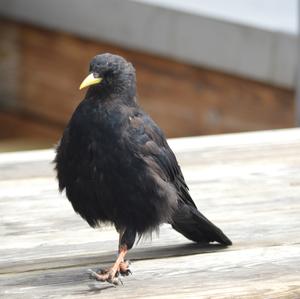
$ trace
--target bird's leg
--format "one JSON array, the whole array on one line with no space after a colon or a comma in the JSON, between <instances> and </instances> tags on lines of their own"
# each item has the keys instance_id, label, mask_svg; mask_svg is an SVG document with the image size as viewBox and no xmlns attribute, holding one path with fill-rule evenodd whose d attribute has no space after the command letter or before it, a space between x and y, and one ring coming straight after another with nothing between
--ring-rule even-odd
<instances>
[{"instance_id":1,"label":"bird's leg","mask_svg":"<svg viewBox=\"0 0 300 299\"><path fill-rule=\"evenodd\" d=\"M119 273L124 276L131 274L131 271L129 269L129 261L125 261L124 259L125 255L124 255L123 259L120 263L119 268ZM124 235L125 231L125 229L121 229L119 233L119 239L118 252L119 256L124 246L124 243L122 246L122 239ZM127 249L127 245L125 245L126 247Z\"/></svg>"},{"instance_id":2,"label":"bird's leg","mask_svg":"<svg viewBox=\"0 0 300 299\"><path fill-rule=\"evenodd\" d=\"M118 280L119 273L126 275L125 272L130 273L128 268L129 267L125 265L124 258L128 250L126 245L122 246L120 246L119 253L117 258L115 262L111 268L103 270L101 270L97 272L90 271L91 277L97 280L102 282L106 281L113 284L118 285L119 283L119 278Z\"/></svg>"},{"instance_id":3,"label":"bird's leg","mask_svg":"<svg viewBox=\"0 0 300 299\"><path fill-rule=\"evenodd\" d=\"M95 279L99 281L106 281L116 285L120 283L119 277L118 279L119 274L124 275L122 276L131 274L131 271L129 269L129 262L124 259L129 249L131 249L134 243L135 239L136 233L130 230L123 230L125 231L120 231L119 244L118 256L115 262L111 268L105 270L101 270L98 272L90 271L90 276Z\"/></svg>"}]
</instances>

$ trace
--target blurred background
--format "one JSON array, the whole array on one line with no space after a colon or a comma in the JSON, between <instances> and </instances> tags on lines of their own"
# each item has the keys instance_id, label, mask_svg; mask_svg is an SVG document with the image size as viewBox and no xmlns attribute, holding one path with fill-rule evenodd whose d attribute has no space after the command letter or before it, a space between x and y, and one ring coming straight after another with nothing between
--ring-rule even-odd
<instances>
[{"instance_id":1,"label":"blurred background","mask_svg":"<svg viewBox=\"0 0 300 299\"><path fill-rule=\"evenodd\" d=\"M74 109L84 96L85 91L78 90L81 80L86 76L90 59L96 54L109 52L121 55L133 63L137 71L139 102L163 129L168 137L178 137L292 127L298 125L300 110L296 100L298 41L297 0L142 0L53 0L49 1L33 0L0 0L0 151L10 151L52 147L58 140Z\"/></svg>"}]
</instances>

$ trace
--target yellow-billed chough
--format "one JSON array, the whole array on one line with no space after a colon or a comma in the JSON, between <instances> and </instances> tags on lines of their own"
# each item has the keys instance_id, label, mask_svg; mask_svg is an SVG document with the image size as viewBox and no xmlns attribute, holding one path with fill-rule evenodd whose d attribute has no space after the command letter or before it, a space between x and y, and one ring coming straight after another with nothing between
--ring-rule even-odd
<instances>
[{"instance_id":1,"label":"yellow-billed chough","mask_svg":"<svg viewBox=\"0 0 300 299\"><path fill-rule=\"evenodd\" d=\"M224 233L199 212L189 193L187 186L175 156L170 148L162 131L150 117L139 107L136 97L136 79L134 67L122 57L110 54L102 54L94 57L90 63L89 74L79 88L88 87L86 95L73 114L65 130L58 146L55 161L60 191L64 190L75 211L81 215L91 227L97 227L100 223L111 222L119 233L119 254L115 263L110 269L98 273L92 272L97 280L117 283L119 274L125 275L129 273L128 264L124 258L128 250L132 248L136 237L156 230L161 223L169 223L176 230L192 241L208 243L214 241L231 246L231 242Z\"/></svg>"}]
</instances>

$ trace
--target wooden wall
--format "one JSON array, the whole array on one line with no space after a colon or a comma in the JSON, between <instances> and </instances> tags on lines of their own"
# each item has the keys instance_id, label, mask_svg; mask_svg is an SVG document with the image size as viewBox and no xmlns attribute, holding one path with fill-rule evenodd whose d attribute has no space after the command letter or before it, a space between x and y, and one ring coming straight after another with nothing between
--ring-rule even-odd
<instances>
[{"instance_id":1,"label":"wooden wall","mask_svg":"<svg viewBox=\"0 0 300 299\"><path fill-rule=\"evenodd\" d=\"M24 24L20 24L3 20L0 24L0 69L2 73L0 77L0 110L0 138L25 137L48 140L50 145L58 139L73 110L84 96L85 91L79 91L78 86L87 73L89 60L96 54L106 52L117 53L132 61L137 71L139 101L144 108L158 123L170 137L256 130L290 127L294 125L294 91L256 82L246 79L181 63L136 51L127 50L100 42L88 40L64 33L51 31Z\"/></svg>"}]
</instances>

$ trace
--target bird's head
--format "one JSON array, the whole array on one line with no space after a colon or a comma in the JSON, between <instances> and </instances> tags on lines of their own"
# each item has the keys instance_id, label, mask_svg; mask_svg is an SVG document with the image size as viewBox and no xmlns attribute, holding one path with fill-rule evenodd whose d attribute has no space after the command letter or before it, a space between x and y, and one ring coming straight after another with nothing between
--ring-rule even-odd
<instances>
[{"instance_id":1,"label":"bird's head","mask_svg":"<svg viewBox=\"0 0 300 299\"><path fill-rule=\"evenodd\" d=\"M115 55L108 53L98 55L93 58L90 63L89 71L89 75L83 80L79 88L80 89L87 87L94 87L110 91L114 91L119 92L123 90L135 88L135 70L131 63L127 62L122 56Z\"/></svg>"}]
</instances>

